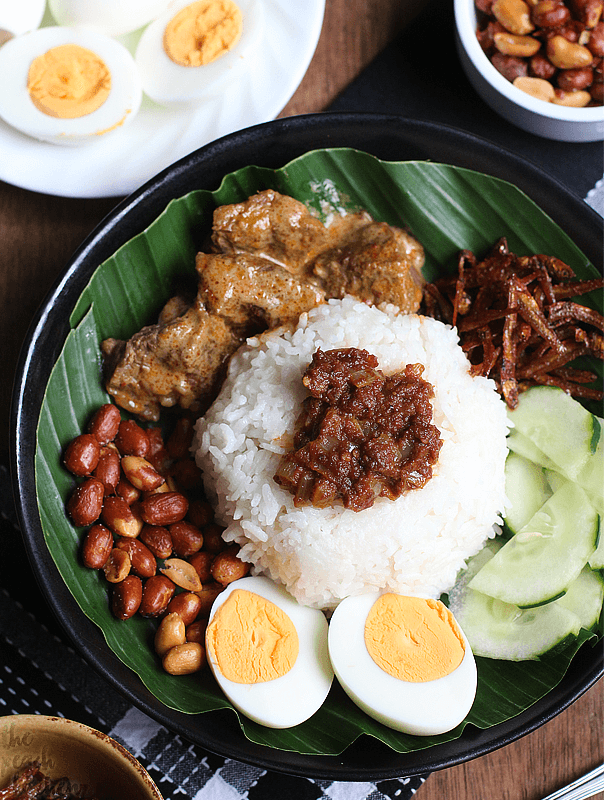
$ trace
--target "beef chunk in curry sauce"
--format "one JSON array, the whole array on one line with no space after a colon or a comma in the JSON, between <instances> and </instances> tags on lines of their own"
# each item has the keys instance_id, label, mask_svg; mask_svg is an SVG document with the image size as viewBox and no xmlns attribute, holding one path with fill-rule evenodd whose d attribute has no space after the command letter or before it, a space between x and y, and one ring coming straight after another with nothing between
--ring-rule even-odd
<instances>
[{"instance_id":1,"label":"beef chunk in curry sauce","mask_svg":"<svg viewBox=\"0 0 604 800\"><path fill-rule=\"evenodd\" d=\"M327 226L311 214L301 202L268 189L241 203L222 206L214 210L211 252L197 254L198 289L196 298L173 297L165 306L156 324L148 325L127 341L108 339L101 344L105 360L106 388L120 406L146 420L158 420L161 407L181 406L200 414L212 402L221 384L229 358L246 338L269 328L296 323L300 314L331 298L340 298L349 293L370 304L392 303L408 314L417 312L422 298L424 253L421 244L403 230L373 221L365 211L338 217Z\"/></svg>"}]
</instances>

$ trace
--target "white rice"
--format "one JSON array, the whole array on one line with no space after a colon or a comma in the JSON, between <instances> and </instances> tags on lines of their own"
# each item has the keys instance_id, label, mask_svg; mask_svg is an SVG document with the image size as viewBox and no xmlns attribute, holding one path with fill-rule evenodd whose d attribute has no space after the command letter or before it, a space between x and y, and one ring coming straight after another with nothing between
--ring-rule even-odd
<instances>
[{"instance_id":1,"label":"white rice","mask_svg":"<svg viewBox=\"0 0 604 800\"><path fill-rule=\"evenodd\" d=\"M232 358L226 382L208 413L197 422L194 446L209 497L216 503L217 520L227 527L223 538L241 545L241 557L253 565L253 573L262 573L281 583L303 604L330 609L346 596L379 589L435 598L452 586L466 559L477 552L489 536L494 536L504 508L504 470L508 424L505 406L490 379L469 376L469 366L454 329L430 318L399 314L394 307L376 308L347 298L324 304L303 315L294 331L279 329L249 340ZM440 430L443 443L433 475L423 489L411 491L394 501L380 497L371 508L357 513L340 505L331 508L295 507L292 495L272 480L282 453L287 449L306 392L300 380L316 349L361 347L376 355L383 373L389 374L412 362L425 365L424 378L434 385L433 420Z\"/></svg>"}]
</instances>

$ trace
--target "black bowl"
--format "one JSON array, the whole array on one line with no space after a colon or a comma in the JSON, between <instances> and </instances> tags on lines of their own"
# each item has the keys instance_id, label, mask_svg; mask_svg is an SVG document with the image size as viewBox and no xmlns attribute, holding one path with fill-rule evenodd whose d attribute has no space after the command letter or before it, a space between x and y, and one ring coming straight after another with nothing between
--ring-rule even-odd
<instances>
[{"instance_id":1,"label":"black bowl","mask_svg":"<svg viewBox=\"0 0 604 800\"><path fill-rule=\"evenodd\" d=\"M407 120L398 116L341 113L300 116L266 123L222 138L177 162L120 203L82 244L47 297L30 328L19 362L11 412L11 462L18 516L31 564L51 608L83 657L136 706L175 733L215 753L281 772L329 780L374 781L419 774L448 767L488 753L529 733L565 709L595 683L604 671L600 649L584 646L557 687L521 715L483 731L468 725L458 740L407 754L400 754L365 736L339 756L307 756L256 745L245 738L232 712L218 711L198 717L176 712L160 703L106 645L102 632L84 615L63 581L46 547L33 487L37 425L45 387L69 330L69 314L96 267L158 216L170 201L195 189L215 190L226 174L251 164L274 169L313 149L331 147L354 147L386 160L428 160L464 167L507 180L522 190L565 230L594 264L602 264L601 218L587 205L544 172L520 158L466 132L430 123Z\"/></svg>"}]
</instances>

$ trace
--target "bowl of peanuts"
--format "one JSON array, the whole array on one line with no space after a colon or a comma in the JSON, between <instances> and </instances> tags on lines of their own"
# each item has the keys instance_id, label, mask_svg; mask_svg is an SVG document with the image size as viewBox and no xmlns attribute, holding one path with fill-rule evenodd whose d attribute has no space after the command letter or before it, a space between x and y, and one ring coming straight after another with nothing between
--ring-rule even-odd
<instances>
[{"instance_id":1,"label":"bowl of peanuts","mask_svg":"<svg viewBox=\"0 0 604 800\"><path fill-rule=\"evenodd\" d=\"M603 72L604 38L603 0L454 0L457 48L463 68L471 84L484 101L503 117L523 130L548 139L572 142L588 142L604 140Z\"/></svg>"}]
</instances>

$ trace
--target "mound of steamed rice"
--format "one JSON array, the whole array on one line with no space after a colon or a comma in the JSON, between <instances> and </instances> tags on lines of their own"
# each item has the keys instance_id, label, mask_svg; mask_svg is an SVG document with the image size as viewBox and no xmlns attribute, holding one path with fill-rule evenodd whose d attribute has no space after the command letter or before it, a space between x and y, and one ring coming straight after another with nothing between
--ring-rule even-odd
<instances>
[{"instance_id":1,"label":"mound of steamed rice","mask_svg":"<svg viewBox=\"0 0 604 800\"><path fill-rule=\"evenodd\" d=\"M282 583L301 604L330 609L346 596L378 589L436 598L453 585L457 573L494 533L504 507L504 469L508 426L505 406L490 379L469 376L469 364L459 345L455 330L431 318L399 314L394 307L379 309L347 298L327 303L302 316L295 330L278 329L249 340L232 358L225 384L208 413L197 422L194 444L197 462L203 471L206 491L216 506L216 517L226 528L223 538L241 545L240 557L253 565L253 570ZM396 371L408 363L422 363L425 368L423 376L434 386L433 417L444 442L432 477L423 489L411 491L394 501L380 497L371 508L357 513L340 505L323 509L308 506L295 508L292 495L272 480L281 455L291 443L295 422L306 394L301 379L316 349L361 347L376 355L384 374Z\"/></svg>"}]
</instances>

